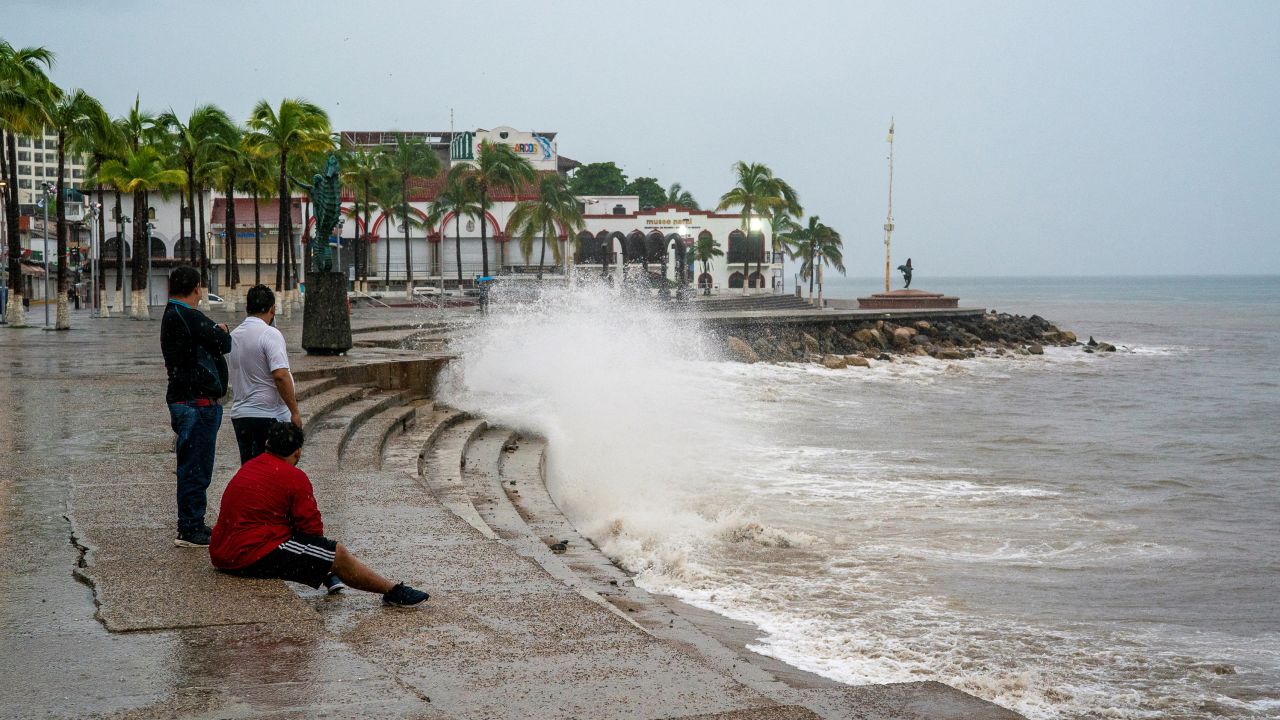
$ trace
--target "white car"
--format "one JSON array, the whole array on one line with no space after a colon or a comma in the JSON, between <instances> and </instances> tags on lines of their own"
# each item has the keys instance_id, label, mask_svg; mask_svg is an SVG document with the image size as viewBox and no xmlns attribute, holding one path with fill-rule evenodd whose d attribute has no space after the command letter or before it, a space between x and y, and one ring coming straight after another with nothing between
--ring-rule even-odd
<instances>
[{"instance_id":1,"label":"white car","mask_svg":"<svg viewBox=\"0 0 1280 720\"><path fill-rule=\"evenodd\" d=\"M418 286L413 288L412 293L414 297L422 298L423 297L437 297L442 294L440 288L433 286Z\"/></svg>"},{"instance_id":2,"label":"white car","mask_svg":"<svg viewBox=\"0 0 1280 720\"><path fill-rule=\"evenodd\" d=\"M225 307L225 301L218 295L211 293L207 293L207 299L208 303L211 308L221 308Z\"/></svg>"}]
</instances>

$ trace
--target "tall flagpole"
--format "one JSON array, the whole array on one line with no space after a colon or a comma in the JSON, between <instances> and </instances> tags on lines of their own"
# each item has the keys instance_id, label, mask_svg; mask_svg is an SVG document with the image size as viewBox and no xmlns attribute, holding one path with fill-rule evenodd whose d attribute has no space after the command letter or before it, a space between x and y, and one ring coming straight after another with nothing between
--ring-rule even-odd
<instances>
[{"instance_id":1,"label":"tall flagpole","mask_svg":"<svg viewBox=\"0 0 1280 720\"><path fill-rule=\"evenodd\" d=\"M886 141L890 144L889 167L889 185L887 218L884 226L885 234L886 261L885 270L885 291L890 292L890 274L891 270L890 251L891 237L894 227L892 209L893 163L894 122L891 116L891 124Z\"/></svg>"}]
</instances>

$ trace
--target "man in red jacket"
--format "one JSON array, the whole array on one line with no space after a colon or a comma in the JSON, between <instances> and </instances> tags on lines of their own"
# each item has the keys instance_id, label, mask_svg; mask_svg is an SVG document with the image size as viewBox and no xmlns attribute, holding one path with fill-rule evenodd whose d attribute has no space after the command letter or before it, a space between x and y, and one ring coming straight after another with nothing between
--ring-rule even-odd
<instances>
[{"instance_id":1,"label":"man in red jacket","mask_svg":"<svg viewBox=\"0 0 1280 720\"><path fill-rule=\"evenodd\" d=\"M226 488L222 498L218 520L212 532L209 551L212 564L220 570L245 577L284 579L317 588L323 583L329 585L331 592L343 586L330 580L334 575L346 585L360 590L381 593L385 604L403 607L415 606L428 599L428 594L401 583L392 583L355 559L343 545L324 537L322 520L308 476L297 467L304 439L303 431L292 423L278 422L268 430L265 452L243 464Z\"/></svg>"}]
</instances>

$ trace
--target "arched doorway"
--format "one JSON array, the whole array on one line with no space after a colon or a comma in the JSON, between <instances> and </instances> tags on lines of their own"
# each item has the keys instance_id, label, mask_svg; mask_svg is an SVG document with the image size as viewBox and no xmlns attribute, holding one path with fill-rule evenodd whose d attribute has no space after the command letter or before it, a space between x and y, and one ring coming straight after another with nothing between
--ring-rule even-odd
<instances>
[{"instance_id":1,"label":"arched doorway","mask_svg":"<svg viewBox=\"0 0 1280 720\"><path fill-rule=\"evenodd\" d=\"M757 271L752 273L750 276L750 288L763 288L765 287L763 274Z\"/></svg>"},{"instance_id":2,"label":"arched doorway","mask_svg":"<svg viewBox=\"0 0 1280 720\"><path fill-rule=\"evenodd\" d=\"M150 239L150 254L152 258L163 259L167 257L167 249L164 241L160 238L153 235Z\"/></svg>"},{"instance_id":3,"label":"arched doorway","mask_svg":"<svg viewBox=\"0 0 1280 720\"><path fill-rule=\"evenodd\" d=\"M199 249L198 244L195 244L190 237L182 237L176 242L174 250L174 258L180 260L189 260L193 257L199 260Z\"/></svg>"},{"instance_id":4,"label":"arched doorway","mask_svg":"<svg viewBox=\"0 0 1280 720\"><path fill-rule=\"evenodd\" d=\"M118 237L114 237L107 240L103 248L103 258L109 260L114 260L117 256L121 239ZM131 244L126 240L124 244L125 260L128 261L132 259L131 250Z\"/></svg>"},{"instance_id":5,"label":"arched doorway","mask_svg":"<svg viewBox=\"0 0 1280 720\"><path fill-rule=\"evenodd\" d=\"M728 285L732 289L742 289L744 284L744 275L739 271L730 275Z\"/></svg>"},{"instance_id":6,"label":"arched doorway","mask_svg":"<svg viewBox=\"0 0 1280 720\"><path fill-rule=\"evenodd\" d=\"M711 274L705 272L698 276L697 287L704 290L710 289L713 285L713 279Z\"/></svg>"}]
</instances>

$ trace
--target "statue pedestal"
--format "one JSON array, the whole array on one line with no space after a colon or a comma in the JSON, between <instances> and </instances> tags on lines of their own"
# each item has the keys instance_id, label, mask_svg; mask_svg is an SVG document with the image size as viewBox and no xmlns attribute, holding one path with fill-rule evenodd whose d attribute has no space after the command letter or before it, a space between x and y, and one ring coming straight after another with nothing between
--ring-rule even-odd
<instances>
[{"instance_id":1,"label":"statue pedestal","mask_svg":"<svg viewBox=\"0 0 1280 720\"><path fill-rule=\"evenodd\" d=\"M309 355L336 355L344 353L352 347L352 339L346 276L339 272L313 272L307 274L303 324L302 346Z\"/></svg>"},{"instance_id":2,"label":"statue pedestal","mask_svg":"<svg viewBox=\"0 0 1280 720\"><path fill-rule=\"evenodd\" d=\"M942 294L913 289L900 289L882 293L877 293L870 296L858 298L859 309L895 310L908 309L942 309L958 307L958 296L946 296Z\"/></svg>"}]
</instances>

